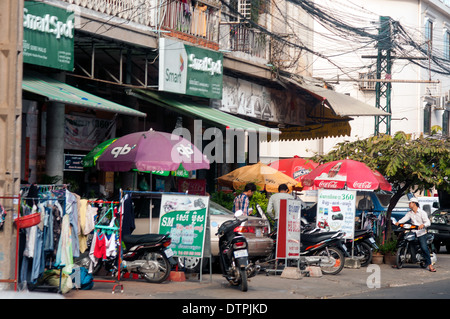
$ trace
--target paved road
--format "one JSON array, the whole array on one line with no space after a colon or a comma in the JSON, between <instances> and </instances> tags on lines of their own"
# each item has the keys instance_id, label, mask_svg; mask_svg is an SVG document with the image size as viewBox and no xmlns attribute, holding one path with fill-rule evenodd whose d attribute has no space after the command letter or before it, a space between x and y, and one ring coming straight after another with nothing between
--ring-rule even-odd
<instances>
[{"instance_id":1,"label":"paved road","mask_svg":"<svg viewBox=\"0 0 450 319\"><path fill-rule=\"evenodd\" d=\"M301 277L301 279L285 279L278 275L260 273L249 282L249 288L248 292L242 292L236 287L231 287L221 275L217 274L203 276L201 283L196 276L188 277L186 281L180 282L167 281L161 284L149 284L142 280L133 280L129 279L121 281L124 289L122 294L118 288L112 295L113 283L95 283L94 288L87 291L73 290L63 296L68 299L187 299L288 299L320 299L343 298L349 299L358 298L380 298L388 295L388 291L407 291L406 287L413 289L419 288L432 283L448 281L450 277L450 254L438 254L437 273L432 273L417 266L407 266L400 270L394 269L389 265L371 265L367 267L356 269L344 268L340 274L333 276L311 277ZM428 292L417 289L416 298L432 298ZM441 294L437 291L433 293L444 298L448 296L448 289ZM402 298L408 298L407 294Z\"/></svg>"}]
</instances>

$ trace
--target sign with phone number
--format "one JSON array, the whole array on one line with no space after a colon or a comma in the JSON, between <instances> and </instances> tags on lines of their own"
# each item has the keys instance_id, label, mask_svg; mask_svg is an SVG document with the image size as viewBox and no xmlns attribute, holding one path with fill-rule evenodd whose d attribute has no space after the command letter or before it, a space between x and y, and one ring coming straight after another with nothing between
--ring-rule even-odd
<instances>
[{"instance_id":1,"label":"sign with phone number","mask_svg":"<svg viewBox=\"0 0 450 319\"><path fill-rule=\"evenodd\" d=\"M345 233L344 238L351 239L354 237L354 232L356 201L356 191L350 190L333 190L321 189L318 194L317 214L316 219L317 227L330 231L341 231Z\"/></svg>"}]
</instances>

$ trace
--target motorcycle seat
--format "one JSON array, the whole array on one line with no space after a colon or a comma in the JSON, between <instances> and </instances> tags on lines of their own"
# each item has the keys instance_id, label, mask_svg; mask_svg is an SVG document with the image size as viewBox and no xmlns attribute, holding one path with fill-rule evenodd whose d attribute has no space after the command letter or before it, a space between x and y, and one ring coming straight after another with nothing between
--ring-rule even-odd
<instances>
[{"instance_id":1,"label":"motorcycle seat","mask_svg":"<svg viewBox=\"0 0 450 319\"><path fill-rule=\"evenodd\" d=\"M318 243L319 242L330 238L334 235L340 232L338 232L332 231L334 232L323 232L311 234L301 234L301 238L300 236L302 242Z\"/></svg>"},{"instance_id":2,"label":"motorcycle seat","mask_svg":"<svg viewBox=\"0 0 450 319\"><path fill-rule=\"evenodd\" d=\"M354 232L354 236L356 237L364 234L369 232L369 230L365 229L361 229L359 230L355 230Z\"/></svg>"},{"instance_id":3,"label":"motorcycle seat","mask_svg":"<svg viewBox=\"0 0 450 319\"><path fill-rule=\"evenodd\" d=\"M144 234L140 235L124 235L122 239L125 243L125 244L132 245L150 243L156 243L160 241L165 237L165 235L159 234Z\"/></svg>"}]
</instances>

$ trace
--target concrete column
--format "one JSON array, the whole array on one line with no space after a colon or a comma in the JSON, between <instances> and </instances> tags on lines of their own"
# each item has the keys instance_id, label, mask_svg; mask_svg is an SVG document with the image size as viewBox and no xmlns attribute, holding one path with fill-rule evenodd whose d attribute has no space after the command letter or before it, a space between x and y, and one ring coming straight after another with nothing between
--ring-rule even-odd
<instances>
[{"instance_id":1,"label":"concrete column","mask_svg":"<svg viewBox=\"0 0 450 319\"><path fill-rule=\"evenodd\" d=\"M56 183L62 183L63 179L64 157L64 133L65 111L65 104L57 102L53 102L48 104L47 113L46 152L46 156L45 171L46 175L53 177L57 176L60 178ZM61 73L53 77L62 82L65 82L65 76Z\"/></svg>"},{"instance_id":2,"label":"concrete column","mask_svg":"<svg viewBox=\"0 0 450 319\"><path fill-rule=\"evenodd\" d=\"M20 172L22 105L22 61L23 23L22 19L23 13L23 0L0 0L0 19L2 27L0 34L0 198L0 202L7 213L4 225L0 232L0 290L14 289L15 265L15 253L17 233L13 218L17 216L19 210L17 200L11 197L19 195L20 185Z\"/></svg>"}]
</instances>

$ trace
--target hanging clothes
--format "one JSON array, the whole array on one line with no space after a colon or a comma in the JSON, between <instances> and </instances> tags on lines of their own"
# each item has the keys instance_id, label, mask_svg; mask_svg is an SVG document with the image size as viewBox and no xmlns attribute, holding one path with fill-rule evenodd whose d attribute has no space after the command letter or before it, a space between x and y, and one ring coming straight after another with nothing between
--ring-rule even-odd
<instances>
[{"instance_id":1,"label":"hanging clothes","mask_svg":"<svg viewBox=\"0 0 450 319\"><path fill-rule=\"evenodd\" d=\"M97 232L96 235L97 238L96 239L94 250L94 257L100 259L105 259L107 258L106 251L106 236L105 234L101 232Z\"/></svg>"},{"instance_id":2,"label":"hanging clothes","mask_svg":"<svg viewBox=\"0 0 450 319\"><path fill-rule=\"evenodd\" d=\"M130 194L126 194L121 200L122 222L122 236L129 235L134 231L135 227L134 209L133 208L132 198Z\"/></svg>"},{"instance_id":3,"label":"hanging clothes","mask_svg":"<svg viewBox=\"0 0 450 319\"><path fill-rule=\"evenodd\" d=\"M72 228L71 232L72 246L72 253L73 257L79 257L80 253L80 247L78 237L79 232L78 229L78 206L77 195L73 194L67 190L65 192L66 205L66 209L65 213L70 216L70 227Z\"/></svg>"},{"instance_id":4,"label":"hanging clothes","mask_svg":"<svg viewBox=\"0 0 450 319\"><path fill-rule=\"evenodd\" d=\"M57 267L64 266L68 266L73 264L72 243L71 229L70 218L69 214L65 214L62 219L61 235L58 243L58 247L56 256L56 260L54 266Z\"/></svg>"}]
</instances>

